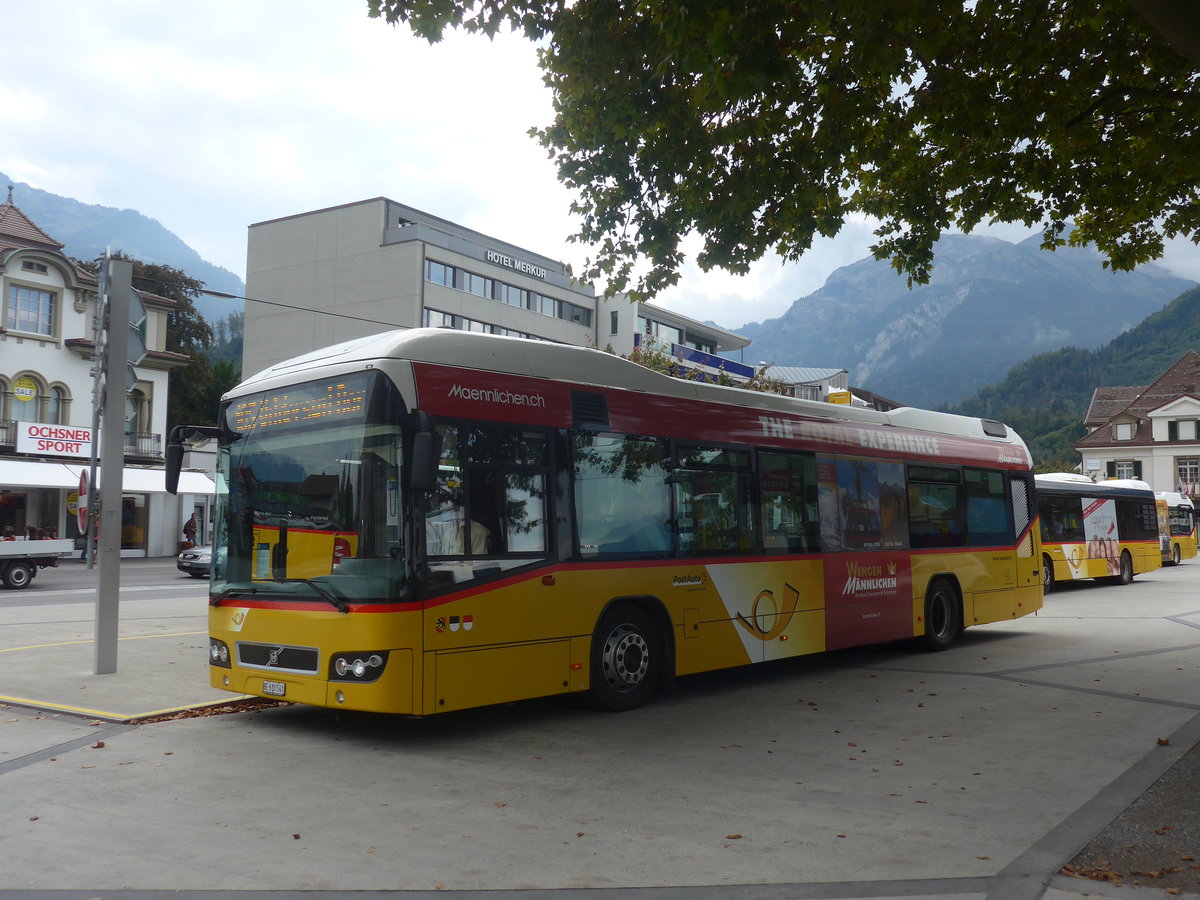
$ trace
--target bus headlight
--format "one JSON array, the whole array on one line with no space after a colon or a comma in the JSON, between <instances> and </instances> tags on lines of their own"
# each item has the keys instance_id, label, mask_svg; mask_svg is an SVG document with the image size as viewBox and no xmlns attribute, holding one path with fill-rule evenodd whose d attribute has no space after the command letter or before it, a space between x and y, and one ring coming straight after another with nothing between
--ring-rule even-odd
<instances>
[{"instance_id":1,"label":"bus headlight","mask_svg":"<svg viewBox=\"0 0 1200 900\"><path fill-rule=\"evenodd\" d=\"M334 654L331 662L329 680L340 681L367 683L377 680L382 674L387 661L388 651L353 651Z\"/></svg>"},{"instance_id":2,"label":"bus headlight","mask_svg":"<svg viewBox=\"0 0 1200 900\"><path fill-rule=\"evenodd\" d=\"M230 653L227 644L220 640L214 638L210 638L209 647L210 664L216 666L227 668L231 668L230 657Z\"/></svg>"}]
</instances>

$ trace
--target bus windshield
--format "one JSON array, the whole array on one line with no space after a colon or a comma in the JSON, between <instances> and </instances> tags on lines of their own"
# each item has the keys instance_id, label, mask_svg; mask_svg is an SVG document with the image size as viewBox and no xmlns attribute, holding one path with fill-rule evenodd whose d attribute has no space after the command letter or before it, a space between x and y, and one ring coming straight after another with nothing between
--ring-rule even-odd
<instances>
[{"instance_id":1,"label":"bus windshield","mask_svg":"<svg viewBox=\"0 0 1200 900\"><path fill-rule=\"evenodd\" d=\"M213 598L284 595L291 599L309 599L345 610L347 603L395 600L408 586L400 480L402 462L401 405L393 385L379 373L356 374L235 398L222 411L225 421L217 473L217 535L213 571Z\"/></svg>"}]
</instances>

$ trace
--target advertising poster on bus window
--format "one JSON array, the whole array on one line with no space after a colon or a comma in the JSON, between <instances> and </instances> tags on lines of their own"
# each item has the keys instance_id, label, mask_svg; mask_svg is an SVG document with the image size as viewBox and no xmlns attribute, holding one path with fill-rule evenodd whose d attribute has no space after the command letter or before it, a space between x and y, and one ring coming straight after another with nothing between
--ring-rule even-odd
<instances>
[{"instance_id":1,"label":"advertising poster on bus window","mask_svg":"<svg viewBox=\"0 0 1200 900\"><path fill-rule=\"evenodd\" d=\"M1083 511L1084 533L1087 546L1086 558L1106 560L1108 575L1116 575L1120 573L1120 549L1116 518L1116 503L1111 500L1083 498Z\"/></svg>"},{"instance_id":2,"label":"advertising poster on bus window","mask_svg":"<svg viewBox=\"0 0 1200 900\"><path fill-rule=\"evenodd\" d=\"M905 547L907 543L907 527L903 463L867 459L822 457L817 459L818 497L823 547L827 551L858 550L885 550Z\"/></svg>"}]
</instances>

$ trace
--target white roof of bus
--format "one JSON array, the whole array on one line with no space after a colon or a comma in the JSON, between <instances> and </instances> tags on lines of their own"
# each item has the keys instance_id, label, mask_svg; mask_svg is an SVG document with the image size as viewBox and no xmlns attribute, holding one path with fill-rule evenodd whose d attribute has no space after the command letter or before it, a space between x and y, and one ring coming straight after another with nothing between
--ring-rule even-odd
<instances>
[{"instance_id":1,"label":"white roof of bus","mask_svg":"<svg viewBox=\"0 0 1200 900\"><path fill-rule=\"evenodd\" d=\"M1070 473L1061 472L1057 473L1042 473L1035 476L1036 480L1063 482L1090 483L1094 483L1091 478L1077 473Z\"/></svg>"},{"instance_id":2,"label":"white roof of bus","mask_svg":"<svg viewBox=\"0 0 1200 900\"><path fill-rule=\"evenodd\" d=\"M1035 481L1044 482L1053 482L1077 484L1094 484L1114 488L1125 488L1146 491L1150 490L1149 484L1143 480L1131 479L1107 479L1096 482L1084 475L1076 473L1043 473L1035 475Z\"/></svg>"},{"instance_id":3,"label":"white roof of bus","mask_svg":"<svg viewBox=\"0 0 1200 900\"><path fill-rule=\"evenodd\" d=\"M1154 497L1165 501L1170 505L1174 506L1189 507L1194 507L1194 504L1189 495L1178 492L1156 492Z\"/></svg>"},{"instance_id":4,"label":"white roof of bus","mask_svg":"<svg viewBox=\"0 0 1200 900\"><path fill-rule=\"evenodd\" d=\"M225 396L232 397L285 384L308 375L315 378L324 367L350 372L362 363L384 357L446 365L651 393L824 418L892 425L931 432L983 439L1025 447L1022 439L1010 429L1004 439L985 434L981 419L907 407L884 412L672 378L607 352L570 345L446 329L420 328L392 331L332 345L276 364L243 381Z\"/></svg>"}]
</instances>

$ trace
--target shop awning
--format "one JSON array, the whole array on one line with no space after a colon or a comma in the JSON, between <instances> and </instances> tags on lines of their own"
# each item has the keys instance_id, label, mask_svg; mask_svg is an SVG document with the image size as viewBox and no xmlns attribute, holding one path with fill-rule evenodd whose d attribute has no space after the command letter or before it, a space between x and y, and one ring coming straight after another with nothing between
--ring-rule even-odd
<instances>
[{"instance_id":1,"label":"shop awning","mask_svg":"<svg viewBox=\"0 0 1200 900\"><path fill-rule=\"evenodd\" d=\"M43 487L77 490L79 486L79 467L73 468L65 464L12 460L0 460L0 489Z\"/></svg>"},{"instance_id":2,"label":"shop awning","mask_svg":"<svg viewBox=\"0 0 1200 900\"><path fill-rule=\"evenodd\" d=\"M80 473L87 467L75 464L24 461L18 460L0 460L0 490L41 487L77 490L80 482ZM128 493L165 493L165 472L161 469L124 468L122 478L122 490ZM215 490L214 482L202 472L180 472L178 494L213 494Z\"/></svg>"}]
</instances>

